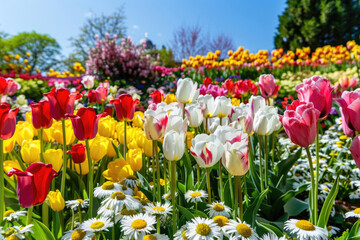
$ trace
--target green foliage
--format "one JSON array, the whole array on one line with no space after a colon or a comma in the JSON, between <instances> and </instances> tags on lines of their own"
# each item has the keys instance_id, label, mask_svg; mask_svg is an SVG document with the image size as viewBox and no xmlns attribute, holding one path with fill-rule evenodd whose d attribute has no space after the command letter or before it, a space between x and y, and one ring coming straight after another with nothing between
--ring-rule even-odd
<instances>
[{"instance_id":1,"label":"green foliage","mask_svg":"<svg viewBox=\"0 0 360 240\"><path fill-rule=\"evenodd\" d=\"M276 48L284 48L284 50L294 50L299 47L309 46L313 49L325 45L337 45L344 44L350 40L357 39L360 33L360 9L359 2L355 0L287 0L287 7L284 12L279 18L279 25L277 29L278 30L274 39Z\"/></svg>"},{"instance_id":2,"label":"green foliage","mask_svg":"<svg viewBox=\"0 0 360 240\"><path fill-rule=\"evenodd\" d=\"M174 59L174 55L171 49L168 49L164 46L163 45L161 49L152 49L149 51L150 55L154 57L155 59L158 55L159 57L159 66L163 66L171 68L172 67L178 67L178 65Z\"/></svg>"}]
</instances>

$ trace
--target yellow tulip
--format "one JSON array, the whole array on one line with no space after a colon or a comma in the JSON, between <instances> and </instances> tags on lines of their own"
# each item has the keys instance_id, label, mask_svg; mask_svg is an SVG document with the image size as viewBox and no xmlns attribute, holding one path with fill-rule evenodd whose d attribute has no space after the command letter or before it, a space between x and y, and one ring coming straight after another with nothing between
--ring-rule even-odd
<instances>
[{"instance_id":1,"label":"yellow tulip","mask_svg":"<svg viewBox=\"0 0 360 240\"><path fill-rule=\"evenodd\" d=\"M144 119L144 113L140 111L136 111L134 114L133 122L133 126L140 128L143 128L143 120L141 119Z\"/></svg>"},{"instance_id":2,"label":"yellow tulip","mask_svg":"<svg viewBox=\"0 0 360 240\"><path fill-rule=\"evenodd\" d=\"M177 102L176 95L172 93L168 94L167 95L165 98L164 103L165 101L168 105L169 104L173 102Z\"/></svg>"},{"instance_id":3,"label":"yellow tulip","mask_svg":"<svg viewBox=\"0 0 360 240\"><path fill-rule=\"evenodd\" d=\"M134 175L132 174L134 173L131 167L124 159L120 158L113 161L108 164L108 169L103 172L103 176L108 180L115 182L118 182L130 175Z\"/></svg>"},{"instance_id":4,"label":"yellow tulip","mask_svg":"<svg viewBox=\"0 0 360 240\"><path fill-rule=\"evenodd\" d=\"M115 157L116 156L116 152L114 148L114 145L116 148L119 144L117 140L115 139L108 138L107 141L108 139L108 144L107 151L106 155L111 158Z\"/></svg>"},{"instance_id":5,"label":"yellow tulip","mask_svg":"<svg viewBox=\"0 0 360 240\"><path fill-rule=\"evenodd\" d=\"M139 148L143 148L145 143L146 138L147 139L143 131L140 131L140 132L136 134L135 138L136 144Z\"/></svg>"},{"instance_id":6,"label":"yellow tulip","mask_svg":"<svg viewBox=\"0 0 360 240\"><path fill-rule=\"evenodd\" d=\"M63 153L62 149L47 149L43 154L45 162L47 165L48 163L52 164L52 168L57 172L59 172L62 166L63 162Z\"/></svg>"},{"instance_id":7,"label":"yellow tulip","mask_svg":"<svg viewBox=\"0 0 360 240\"><path fill-rule=\"evenodd\" d=\"M131 167L134 172L140 171L142 167L142 150L139 148L135 149L129 149L126 155L126 159L128 163L129 163Z\"/></svg>"},{"instance_id":8,"label":"yellow tulip","mask_svg":"<svg viewBox=\"0 0 360 240\"><path fill-rule=\"evenodd\" d=\"M21 152L20 150L24 163L25 162L29 164L36 162L40 162L40 141L38 140L25 140L21 148Z\"/></svg>"},{"instance_id":9,"label":"yellow tulip","mask_svg":"<svg viewBox=\"0 0 360 240\"><path fill-rule=\"evenodd\" d=\"M14 135L16 141L21 147L24 140L29 140L33 139L34 135L34 132L32 124L30 124L27 122L23 121L19 121L16 126L16 129Z\"/></svg>"},{"instance_id":10,"label":"yellow tulip","mask_svg":"<svg viewBox=\"0 0 360 240\"><path fill-rule=\"evenodd\" d=\"M118 140L121 144L124 144L124 127L123 122L119 122L116 126L116 129ZM130 143L133 139L135 135L135 132L133 128L129 126L127 126L126 133L126 139L127 143Z\"/></svg>"},{"instance_id":11,"label":"yellow tulip","mask_svg":"<svg viewBox=\"0 0 360 240\"><path fill-rule=\"evenodd\" d=\"M114 136L116 124L117 122L115 119L110 116L105 116L107 117L100 118L98 126L98 132L100 136L108 137L109 138Z\"/></svg>"},{"instance_id":12,"label":"yellow tulip","mask_svg":"<svg viewBox=\"0 0 360 240\"><path fill-rule=\"evenodd\" d=\"M52 136L56 142L60 143L59 144L63 145L62 123L61 121L58 121L53 123L53 129ZM69 145L73 143L75 139L75 137L71 122L71 120L65 120L65 124L66 140L66 145Z\"/></svg>"},{"instance_id":13,"label":"yellow tulip","mask_svg":"<svg viewBox=\"0 0 360 240\"><path fill-rule=\"evenodd\" d=\"M17 169L22 170L21 167L17 161L9 160L7 160L3 162L4 170L5 174L6 173L12 169L12 168L16 168ZM14 176L16 175L14 175L10 178L14 179Z\"/></svg>"},{"instance_id":14,"label":"yellow tulip","mask_svg":"<svg viewBox=\"0 0 360 240\"><path fill-rule=\"evenodd\" d=\"M46 201L52 210L58 212L62 211L65 207L65 202L63 197L62 196L60 191L58 190L57 189L55 193L55 191L50 191L47 196L47 201Z\"/></svg>"},{"instance_id":15,"label":"yellow tulip","mask_svg":"<svg viewBox=\"0 0 360 240\"><path fill-rule=\"evenodd\" d=\"M144 143L143 148L144 152L147 157L152 157L153 155L153 144L152 140L144 139Z\"/></svg>"},{"instance_id":16,"label":"yellow tulip","mask_svg":"<svg viewBox=\"0 0 360 240\"><path fill-rule=\"evenodd\" d=\"M13 149L15 145L15 139L13 136L12 138L4 140L3 143L3 149L4 153L10 153Z\"/></svg>"},{"instance_id":17,"label":"yellow tulip","mask_svg":"<svg viewBox=\"0 0 360 240\"><path fill-rule=\"evenodd\" d=\"M100 136L96 136L94 139L90 140L90 145L89 143L90 148L90 152L91 158L93 161L97 162L100 160L107 154L108 150L108 142L107 138Z\"/></svg>"},{"instance_id":18,"label":"yellow tulip","mask_svg":"<svg viewBox=\"0 0 360 240\"><path fill-rule=\"evenodd\" d=\"M53 142L56 140L53 138L53 134L52 134L54 130L54 128L53 127L49 127L51 128L43 129L43 140L46 142Z\"/></svg>"},{"instance_id":19,"label":"yellow tulip","mask_svg":"<svg viewBox=\"0 0 360 240\"><path fill-rule=\"evenodd\" d=\"M190 149L192 145L192 140L194 137L194 133L192 132L187 132L186 134L186 138L187 148Z\"/></svg>"},{"instance_id":20,"label":"yellow tulip","mask_svg":"<svg viewBox=\"0 0 360 240\"><path fill-rule=\"evenodd\" d=\"M140 147L137 145L137 140L136 142L135 137L131 142L127 144L128 149L135 149Z\"/></svg>"}]
</instances>

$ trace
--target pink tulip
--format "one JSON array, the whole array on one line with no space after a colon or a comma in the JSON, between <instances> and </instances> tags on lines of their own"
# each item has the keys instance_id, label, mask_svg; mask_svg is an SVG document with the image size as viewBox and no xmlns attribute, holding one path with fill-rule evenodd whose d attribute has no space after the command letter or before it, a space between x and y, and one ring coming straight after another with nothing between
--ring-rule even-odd
<instances>
[{"instance_id":1,"label":"pink tulip","mask_svg":"<svg viewBox=\"0 0 360 240\"><path fill-rule=\"evenodd\" d=\"M297 91L299 100L305 102L312 102L314 106L320 113L320 118L325 119L331 111L332 103L332 94L333 88L332 88L328 79L317 76L314 76L308 79L304 79L303 83L296 86L295 90Z\"/></svg>"},{"instance_id":2,"label":"pink tulip","mask_svg":"<svg viewBox=\"0 0 360 240\"><path fill-rule=\"evenodd\" d=\"M356 165L360 168L360 134L353 139L353 140L351 145L349 149L353 158L355 161Z\"/></svg>"},{"instance_id":3,"label":"pink tulip","mask_svg":"<svg viewBox=\"0 0 360 240\"><path fill-rule=\"evenodd\" d=\"M287 110L284 112L284 116L280 116L280 120L284 127L285 131L293 143L294 143L302 147L307 147L313 143L316 137L317 131L317 123L320 113L314 106L313 103L309 102L307 103L296 100L292 104L287 106Z\"/></svg>"},{"instance_id":4,"label":"pink tulip","mask_svg":"<svg viewBox=\"0 0 360 240\"><path fill-rule=\"evenodd\" d=\"M354 131L360 131L360 89L356 89L356 90L351 92L347 91L344 91L340 99L335 100L340 104L341 108L340 108L342 119L342 124L344 133L348 136L351 137L354 135Z\"/></svg>"},{"instance_id":5,"label":"pink tulip","mask_svg":"<svg viewBox=\"0 0 360 240\"><path fill-rule=\"evenodd\" d=\"M357 86L359 82L359 79L355 77L351 78L346 76L344 76L339 79L339 83L341 87L341 88L345 90L349 88L353 88Z\"/></svg>"},{"instance_id":6,"label":"pink tulip","mask_svg":"<svg viewBox=\"0 0 360 240\"><path fill-rule=\"evenodd\" d=\"M110 88L107 88L99 86L99 87L96 88L95 93L96 101L100 104L106 101L107 96L109 89Z\"/></svg>"},{"instance_id":7,"label":"pink tulip","mask_svg":"<svg viewBox=\"0 0 360 240\"><path fill-rule=\"evenodd\" d=\"M271 74L264 74L259 77L259 83L261 94L264 98L273 97L277 97L278 93L279 90L281 86L275 84L275 79L273 75Z\"/></svg>"}]
</instances>

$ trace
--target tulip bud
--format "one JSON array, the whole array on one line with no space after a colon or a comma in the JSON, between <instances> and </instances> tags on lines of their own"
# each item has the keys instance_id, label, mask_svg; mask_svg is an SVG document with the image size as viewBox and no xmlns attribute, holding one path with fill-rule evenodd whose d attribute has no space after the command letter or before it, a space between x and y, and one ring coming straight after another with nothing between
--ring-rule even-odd
<instances>
[{"instance_id":1,"label":"tulip bud","mask_svg":"<svg viewBox=\"0 0 360 240\"><path fill-rule=\"evenodd\" d=\"M115 108L116 115L120 122L121 121L132 121L134 116L135 108L139 101L138 99L133 99L133 97L129 94L122 94L117 98L110 101L111 104L114 104Z\"/></svg>"},{"instance_id":2,"label":"tulip bud","mask_svg":"<svg viewBox=\"0 0 360 240\"><path fill-rule=\"evenodd\" d=\"M199 127L202 124L203 120L203 116L201 108L199 104L194 104L196 103L192 104L186 105L185 109L185 113L189 123L189 126L195 128Z\"/></svg>"},{"instance_id":3,"label":"tulip bud","mask_svg":"<svg viewBox=\"0 0 360 240\"><path fill-rule=\"evenodd\" d=\"M98 136L96 137L90 141L90 151L91 159L96 162L100 161L107 153L108 149L108 140L104 137Z\"/></svg>"},{"instance_id":4,"label":"tulip bud","mask_svg":"<svg viewBox=\"0 0 360 240\"><path fill-rule=\"evenodd\" d=\"M61 168L63 163L63 158L62 160L63 154L63 153L62 149L48 149L43 153L44 159L46 164L50 163L52 164L52 168L57 172L59 172Z\"/></svg>"},{"instance_id":5,"label":"tulip bud","mask_svg":"<svg viewBox=\"0 0 360 240\"><path fill-rule=\"evenodd\" d=\"M47 196L47 200L46 201L47 203L53 211L59 212L63 210L65 207L65 202L59 190L56 190L56 192L54 191L50 191Z\"/></svg>"},{"instance_id":6,"label":"tulip bud","mask_svg":"<svg viewBox=\"0 0 360 240\"><path fill-rule=\"evenodd\" d=\"M166 127L168 121L168 117L167 112L161 111L154 111L150 109L149 109L145 111L144 116L144 131L146 135L146 137L150 140L157 140L163 137Z\"/></svg>"},{"instance_id":7,"label":"tulip bud","mask_svg":"<svg viewBox=\"0 0 360 240\"><path fill-rule=\"evenodd\" d=\"M113 137L115 133L116 125L117 121L110 116L107 116L99 119L98 128L98 132L100 136L103 136L108 138Z\"/></svg>"},{"instance_id":8,"label":"tulip bud","mask_svg":"<svg viewBox=\"0 0 360 240\"><path fill-rule=\"evenodd\" d=\"M23 144L20 151L23 159L25 163L29 164L37 162L40 162L40 141L38 140L25 140L23 143Z\"/></svg>"},{"instance_id":9,"label":"tulip bud","mask_svg":"<svg viewBox=\"0 0 360 240\"><path fill-rule=\"evenodd\" d=\"M259 110L255 115L253 126L254 130L258 135L263 136L267 136L280 129L281 125L278 114L277 113L277 107L267 106L264 108Z\"/></svg>"},{"instance_id":10,"label":"tulip bud","mask_svg":"<svg viewBox=\"0 0 360 240\"><path fill-rule=\"evenodd\" d=\"M126 159L127 161L130 165L133 171L136 172L140 171L142 167L142 150L138 148L136 149L129 149L126 155Z\"/></svg>"},{"instance_id":11,"label":"tulip bud","mask_svg":"<svg viewBox=\"0 0 360 240\"><path fill-rule=\"evenodd\" d=\"M197 89L197 83L192 81L190 78L186 78L184 79L179 79L177 83L176 98L180 103L186 103L184 104L195 102L199 95L199 89Z\"/></svg>"},{"instance_id":12,"label":"tulip bud","mask_svg":"<svg viewBox=\"0 0 360 240\"><path fill-rule=\"evenodd\" d=\"M219 105L217 104L215 104L215 100L213 96L209 94L205 95L201 95L198 99L198 103L199 102L202 109L204 118L209 118L214 117L218 115L220 111Z\"/></svg>"},{"instance_id":13,"label":"tulip bud","mask_svg":"<svg viewBox=\"0 0 360 240\"><path fill-rule=\"evenodd\" d=\"M220 159L223 155L224 149L222 144L216 136L212 134L209 135L205 134L198 134L192 141L192 146L190 150L191 153L195 158L200 167L206 167L206 168L214 166Z\"/></svg>"},{"instance_id":14,"label":"tulip bud","mask_svg":"<svg viewBox=\"0 0 360 240\"><path fill-rule=\"evenodd\" d=\"M174 130L170 130L170 131L166 133L164 138L163 145L163 150L165 158L170 161L176 161L180 159L181 159L184 154L185 150L185 136L184 132L180 132L180 133Z\"/></svg>"},{"instance_id":15,"label":"tulip bud","mask_svg":"<svg viewBox=\"0 0 360 240\"><path fill-rule=\"evenodd\" d=\"M83 84L84 88L89 89L93 88L94 86L95 77L93 76L85 75L87 76L83 76L81 83Z\"/></svg>"},{"instance_id":16,"label":"tulip bud","mask_svg":"<svg viewBox=\"0 0 360 240\"><path fill-rule=\"evenodd\" d=\"M215 99L215 104L218 105L219 110L218 117L220 118L224 118L228 116L231 112L232 107L231 100L231 99L224 96L220 96Z\"/></svg>"},{"instance_id":17,"label":"tulip bud","mask_svg":"<svg viewBox=\"0 0 360 240\"><path fill-rule=\"evenodd\" d=\"M77 164L82 163L85 161L86 157L86 146L80 143L76 144L75 143L72 147L72 150L69 150L68 149L67 154L71 154L73 162Z\"/></svg>"}]
</instances>

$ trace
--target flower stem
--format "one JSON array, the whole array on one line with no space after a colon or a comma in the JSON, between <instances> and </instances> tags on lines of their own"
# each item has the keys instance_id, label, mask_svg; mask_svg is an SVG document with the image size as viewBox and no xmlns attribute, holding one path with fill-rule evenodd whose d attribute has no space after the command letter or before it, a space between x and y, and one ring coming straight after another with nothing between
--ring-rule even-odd
<instances>
[{"instance_id":1,"label":"flower stem","mask_svg":"<svg viewBox=\"0 0 360 240\"><path fill-rule=\"evenodd\" d=\"M43 128L41 128L38 130L38 134L40 143L40 158L41 162L45 163L45 161L43 155L44 148L43 135Z\"/></svg>"},{"instance_id":2,"label":"flower stem","mask_svg":"<svg viewBox=\"0 0 360 240\"><path fill-rule=\"evenodd\" d=\"M237 176L238 180L237 179L238 183L238 189L239 205L239 212L240 220L243 221L243 206L242 189L242 178L241 176Z\"/></svg>"},{"instance_id":3,"label":"flower stem","mask_svg":"<svg viewBox=\"0 0 360 240\"><path fill-rule=\"evenodd\" d=\"M88 214L89 218L92 218L93 216L93 177L94 173L93 164L90 153L89 140L90 139L85 139L87 155L89 168L89 176L88 174L89 180L88 178L89 184L89 198L90 202L89 205Z\"/></svg>"},{"instance_id":4,"label":"flower stem","mask_svg":"<svg viewBox=\"0 0 360 240\"><path fill-rule=\"evenodd\" d=\"M260 178L260 182L261 192L263 192L264 188L264 183L263 168L261 154L261 136L259 136L259 164Z\"/></svg>"},{"instance_id":5,"label":"flower stem","mask_svg":"<svg viewBox=\"0 0 360 240\"><path fill-rule=\"evenodd\" d=\"M201 182L200 175L200 167L196 162L197 172L197 180L199 186L200 184L200 180Z\"/></svg>"},{"instance_id":6,"label":"flower stem","mask_svg":"<svg viewBox=\"0 0 360 240\"><path fill-rule=\"evenodd\" d=\"M126 139L127 141L127 136L126 129L127 123L124 119L123 124L124 122L124 141L123 152L123 156L126 161L127 146Z\"/></svg>"},{"instance_id":7,"label":"flower stem","mask_svg":"<svg viewBox=\"0 0 360 240\"><path fill-rule=\"evenodd\" d=\"M272 137L272 168L275 169L275 165L274 161L275 155L275 132L273 132Z\"/></svg>"},{"instance_id":8,"label":"flower stem","mask_svg":"<svg viewBox=\"0 0 360 240\"><path fill-rule=\"evenodd\" d=\"M320 123L319 119L318 122L317 132L316 141L316 172L315 181L314 198L314 224L317 224L318 205L318 200L317 202L318 197L318 193L319 177L319 167L320 169L319 162L319 130L321 126Z\"/></svg>"},{"instance_id":9,"label":"flower stem","mask_svg":"<svg viewBox=\"0 0 360 240\"><path fill-rule=\"evenodd\" d=\"M166 165L166 161L164 157L163 162L163 170L164 184L164 192L168 191L167 190L167 173L166 169L167 171Z\"/></svg>"},{"instance_id":10,"label":"flower stem","mask_svg":"<svg viewBox=\"0 0 360 240\"><path fill-rule=\"evenodd\" d=\"M219 172L220 188L221 196L221 200L224 201L224 195L223 186L222 171L222 163L223 162L219 161Z\"/></svg>"},{"instance_id":11,"label":"flower stem","mask_svg":"<svg viewBox=\"0 0 360 240\"><path fill-rule=\"evenodd\" d=\"M62 124L63 142L63 166L61 182L61 194L65 199L65 187L66 173L67 165L66 142L66 130L65 119L62 119Z\"/></svg>"},{"instance_id":12,"label":"flower stem","mask_svg":"<svg viewBox=\"0 0 360 240\"><path fill-rule=\"evenodd\" d=\"M231 174L228 174L228 183L230 187L231 201L231 206L233 206L234 202L234 195L232 182L232 178Z\"/></svg>"},{"instance_id":13,"label":"flower stem","mask_svg":"<svg viewBox=\"0 0 360 240\"><path fill-rule=\"evenodd\" d=\"M265 141L264 143L265 147L264 145L265 149L265 157L264 155L265 159L265 179L264 184L266 189L267 188L268 180L268 140L267 136L264 136Z\"/></svg>"},{"instance_id":14,"label":"flower stem","mask_svg":"<svg viewBox=\"0 0 360 240\"><path fill-rule=\"evenodd\" d=\"M156 183L155 178L156 180L155 173L155 165L156 151L154 141L152 142L153 150L152 164L152 168L153 184L153 202L155 199L155 181Z\"/></svg>"},{"instance_id":15,"label":"flower stem","mask_svg":"<svg viewBox=\"0 0 360 240\"><path fill-rule=\"evenodd\" d=\"M206 168L206 180L207 184L208 198L208 203L211 204L211 193L210 178L210 169L208 168Z\"/></svg>"},{"instance_id":16,"label":"flower stem","mask_svg":"<svg viewBox=\"0 0 360 240\"><path fill-rule=\"evenodd\" d=\"M161 202L161 195L160 178L160 169L159 158L159 154L155 151L156 160L156 164L157 180L157 187L156 192L157 190L157 201L160 202ZM155 149L157 149L158 145L157 147L157 140L153 140L153 144L155 147Z\"/></svg>"},{"instance_id":17,"label":"flower stem","mask_svg":"<svg viewBox=\"0 0 360 240\"><path fill-rule=\"evenodd\" d=\"M71 209L72 216L71 221L71 230L75 229L74 228L74 224L75 216L74 209Z\"/></svg>"},{"instance_id":18,"label":"flower stem","mask_svg":"<svg viewBox=\"0 0 360 240\"><path fill-rule=\"evenodd\" d=\"M314 196L313 192L315 188L314 172L312 160L310 152L309 147L306 147L306 150L309 163L310 170L311 182L311 189L309 195L310 214L310 219L313 224L315 224L314 219Z\"/></svg>"},{"instance_id":19,"label":"flower stem","mask_svg":"<svg viewBox=\"0 0 360 240\"><path fill-rule=\"evenodd\" d=\"M157 233L160 234L160 225L161 227L160 222L160 216L158 215L156 215L157 225Z\"/></svg>"},{"instance_id":20,"label":"flower stem","mask_svg":"<svg viewBox=\"0 0 360 240\"><path fill-rule=\"evenodd\" d=\"M81 225L82 221L82 209L80 204L78 213L79 215L79 222Z\"/></svg>"},{"instance_id":21,"label":"flower stem","mask_svg":"<svg viewBox=\"0 0 360 240\"><path fill-rule=\"evenodd\" d=\"M43 203L42 206L42 221L44 224L44 225L48 227L49 226L48 221L49 208L47 204L45 203Z\"/></svg>"},{"instance_id":22,"label":"flower stem","mask_svg":"<svg viewBox=\"0 0 360 240\"><path fill-rule=\"evenodd\" d=\"M175 198L176 194L176 183L175 185L176 177L176 164L175 160L170 162L171 166L171 198L173 214L172 216L173 232L174 235L177 229L177 217L176 200Z\"/></svg>"},{"instance_id":23,"label":"flower stem","mask_svg":"<svg viewBox=\"0 0 360 240\"><path fill-rule=\"evenodd\" d=\"M233 204L233 208L234 218L235 220L238 214L239 202L238 185L239 185L238 178L237 176L234 176L235 190L234 188L235 200Z\"/></svg>"},{"instance_id":24,"label":"flower stem","mask_svg":"<svg viewBox=\"0 0 360 240\"><path fill-rule=\"evenodd\" d=\"M0 139L0 223L4 222L3 221L3 218L5 210L5 204L4 187L4 168L3 164L4 160L3 145L3 139Z\"/></svg>"},{"instance_id":25,"label":"flower stem","mask_svg":"<svg viewBox=\"0 0 360 240\"><path fill-rule=\"evenodd\" d=\"M33 207L29 207L28 210L27 214L26 225L27 225L31 224L32 220L32 217Z\"/></svg>"}]
</instances>

